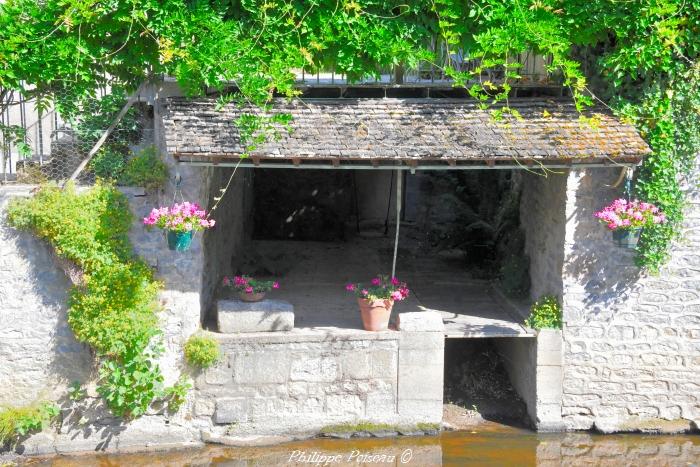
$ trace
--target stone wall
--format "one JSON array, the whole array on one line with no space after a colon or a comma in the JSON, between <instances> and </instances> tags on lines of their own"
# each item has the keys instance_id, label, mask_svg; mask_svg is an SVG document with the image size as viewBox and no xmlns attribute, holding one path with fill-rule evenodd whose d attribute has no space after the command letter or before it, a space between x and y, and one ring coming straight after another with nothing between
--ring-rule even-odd
<instances>
[{"instance_id":1,"label":"stone wall","mask_svg":"<svg viewBox=\"0 0 700 467\"><path fill-rule=\"evenodd\" d=\"M620 174L618 169L593 169L570 172L566 205L566 236L563 281L565 361L563 388L563 416L568 429L588 429L593 427L602 431L653 429L673 430L695 428L700 424L700 165L685 183L688 201L686 222L682 238L674 244L671 260L656 276L642 274L634 264L634 252L614 246L608 230L593 218L593 213L620 195L620 190L610 187Z\"/></svg>"},{"instance_id":2,"label":"stone wall","mask_svg":"<svg viewBox=\"0 0 700 467\"><path fill-rule=\"evenodd\" d=\"M14 406L30 404L39 400L54 400L62 395L73 380L85 380L91 374L92 358L87 347L77 342L67 322L67 303L70 281L55 262L52 250L46 243L26 232L18 231L8 226L4 219L6 204L14 197L25 197L31 195L31 187L1 186L0 191L0 324L0 383L0 406Z\"/></svg>"},{"instance_id":3,"label":"stone wall","mask_svg":"<svg viewBox=\"0 0 700 467\"><path fill-rule=\"evenodd\" d=\"M497 339L496 344L509 376L511 383L526 404L529 417L537 431L560 431L564 428L562 420L562 387L563 367L562 337L560 330L544 329L539 331L536 338L525 337Z\"/></svg>"},{"instance_id":4,"label":"stone wall","mask_svg":"<svg viewBox=\"0 0 700 467\"><path fill-rule=\"evenodd\" d=\"M235 334L210 334L219 341L224 356L216 366L196 376L194 424L204 430L204 439L229 442L249 436L267 436L312 433L326 426L343 423L355 424L362 421L414 427L419 423L439 423L442 418L442 393L444 341L441 321L437 313L403 313L403 330L380 332L297 330L290 332L278 332Z\"/></svg>"},{"instance_id":5,"label":"stone wall","mask_svg":"<svg viewBox=\"0 0 700 467\"><path fill-rule=\"evenodd\" d=\"M231 184L216 210L211 212L212 218L216 220L215 228L207 230L204 234L204 274L202 287L203 321L211 322L216 320L214 305L216 292L222 277L236 272L235 267L245 249L246 242L250 239L252 231L252 211L253 207L252 178L252 170L239 168L233 176L233 168L209 168L207 172L209 191L209 209L215 204L214 198L221 196L221 191L231 179Z\"/></svg>"},{"instance_id":6,"label":"stone wall","mask_svg":"<svg viewBox=\"0 0 700 467\"><path fill-rule=\"evenodd\" d=\"M545 294L562 295L563 287L561 278L564 258L562 246L564 241L564 236L566 221L565 212L566 206L567 172L546 173L542 172L535 173L526 172L522 173L522 190L520 210L521 225L525 232L525 253L530 259L531 298L535 300Z\"/></svg>"}]
</instances>

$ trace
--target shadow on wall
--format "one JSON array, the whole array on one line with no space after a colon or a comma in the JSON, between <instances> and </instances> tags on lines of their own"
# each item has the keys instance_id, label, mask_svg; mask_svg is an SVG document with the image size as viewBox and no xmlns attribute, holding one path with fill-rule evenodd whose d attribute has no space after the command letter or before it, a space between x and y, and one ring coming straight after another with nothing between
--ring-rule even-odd
<instances>
[{"instance_id":1,"label":"shadow on wall","mask_svg":"<svg viewBox=\"0 0 700 467\"><path fill-rule=\"evenodd\" d=\"M3 327L0 332L0 349L7 348L11 361L0 361L0 365L7 369L11 384L13 399L6 402L18 405L32 403L35 399L52 398L52 394L62 390L73 381L85 381L90 377L93 366L93 359L87 346L77 341L67 321L69 291L72 284L62 269L57 266L55 255L47 244L28 233L9 228L3 230L0 241L16 249L5 258L15 257L16 265L12 270L0 273L10 275L4 282L9 285L12 298L3 301L2 314ZM0 400L6 399L6 394L0 394Z\"/></svg>"},{"instance_id":2,"label":"shadow on wall","mask_svg":"<svg viewBox=\"0 0 700 467\"><path fill-rule=\"evenodd\" d=\"M575 197L575 210L568 214L567 225L574 226L573 242L569 247L564 266L564 276L577 284L580 289L575 292L583 293L581 300L586 307L586 314L592 316L613 312L616 307L623 305L636 290L636 283L640 277L640 270L634 263L635 251L615 246L612 241L610 231L594 218L594 213L610 201L622 195L618 189L610 187L619 174L611 169L581 171L575 191L569 195Z\"/></svg>"}]
</instances>

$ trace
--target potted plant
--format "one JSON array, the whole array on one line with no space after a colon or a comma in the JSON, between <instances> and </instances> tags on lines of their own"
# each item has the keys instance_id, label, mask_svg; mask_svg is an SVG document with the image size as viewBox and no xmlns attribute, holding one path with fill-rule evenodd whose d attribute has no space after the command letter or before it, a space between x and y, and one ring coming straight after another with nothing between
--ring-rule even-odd
<instances>
[{"instance_id":1,"label":"potted plant","mask_svg":"<svg viewBox=\"0 0 700 467\"><path fill-rule=\"evenodd\" d=\"M149 216L143 219L143 223L149 227L155 226L166 231L167 235L168 246L170 250L179 251L185 251L189 249L191 244L192 238L195 232L213 227L216 222L212 219L208 219L207 213L198 204L185 201L185 202L168 207L153 208Z\"/></svg>"},{"instance_id":2,"label":"potted plant","mask_svg":"<svg viewBox=\"0 0 700 467\"><path fill-rule=\"evenodd\" d=\"M230 278L224 275L223 282L224 287L232 287L237 291L241 300L248 302L255 302L263 300L267 292L280 287L279 282L273 281L258 280L248 276L243 275Z\"/></svg>"},{"instance_id":3,"label":"potted plant","mask_svg":"<svg viewBox=\"0 0 700 467\"><path fill-rule=\"evenodd\" d=\"M386 276L377 276L371 280L369 285L364 285L360 283L351 283L346 285L346 290L356 294L364 329L370 331L387 330L389 321L394 302L403 300L409 296L409 290L405 283L400 281L394 277L389 280Z\"/></svg>"},{"instance_id":4,"label":"potted plant","mask_svg":"<svg viewBox=\"0 0 700 467\"><path fill-rule=\"evenodd\" d=\"M661 224L666 222L666 216L660 209L651 203L641 202L637 200L631 201L623 199L618 199L593 215L605 224L612 232L612 237L615 244L620 247L634 249L637 245L643 228L656 224Z\"/></svg>"}]
</instances>

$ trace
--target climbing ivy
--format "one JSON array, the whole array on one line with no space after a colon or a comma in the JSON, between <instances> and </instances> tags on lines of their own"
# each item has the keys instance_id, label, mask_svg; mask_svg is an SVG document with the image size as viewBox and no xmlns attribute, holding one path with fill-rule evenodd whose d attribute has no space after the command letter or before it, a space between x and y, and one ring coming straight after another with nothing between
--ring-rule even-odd
<instances>
[{"instance_id":1,"label":"climbing ivy","mask_svg":"<svg viewBox=\"0 0 700 467\"><path fill-rule=\"evenodd\" d=\"M230 0L226 1L146 0L8 0L0 5L0 88L13 89L38 98L41 107L54 99L61 109L77 108L105 84L114 89L134 89L144 80L170 74L189 95L201 95L207 88L221 91L222 102L261 108L257 119L245 118L239 122L253 144L259 144L262 134L288 122L269 113L271 100L275 95L295 98L294 70L304 69L308 72L332 69L352 80L379 75L380 71L399 65L408 68L423 64L440 70L466 89L486 108L495 101L507 101L511 85L521 78L518 57L527 51L549 57L549 78L569 88L580 110L593 103L607 106L636 125L653 149L637 176L636 195L663 207L671 221L667 225L645 230L638 263L653 270L662 264L682 220L682 195L678 181L698 148L698 82L697 63L700 52L700 3L686 0L448 0L391 2L384 0ZM463 70L454 58L458 56L479 60L475 69ZM494 117L520 116L506 105ZM498 82L484 78L488 69L503 77Z\"/></svg>"}]
</instances>

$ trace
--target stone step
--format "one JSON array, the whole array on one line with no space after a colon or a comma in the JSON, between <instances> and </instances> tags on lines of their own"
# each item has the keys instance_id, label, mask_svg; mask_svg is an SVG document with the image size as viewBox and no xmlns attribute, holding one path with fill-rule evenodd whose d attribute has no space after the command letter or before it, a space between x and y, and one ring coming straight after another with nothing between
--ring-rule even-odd
<instances>
[{"instance_id":1,"label":"stone step","mask_svg":"<svg viewBox=\"0 0 700 467\"><path fill-rule=\"evenodd\" d=\"M265 300L257 302L247 302L239 300L217 300L217 319L219 332L226 333L261 332L280 331L288 331L294 329L294 306L288 302L281 300Z\"/></svg>"}]
</instances>

